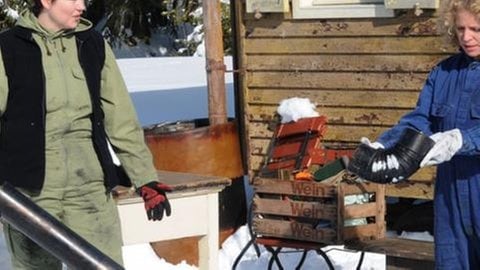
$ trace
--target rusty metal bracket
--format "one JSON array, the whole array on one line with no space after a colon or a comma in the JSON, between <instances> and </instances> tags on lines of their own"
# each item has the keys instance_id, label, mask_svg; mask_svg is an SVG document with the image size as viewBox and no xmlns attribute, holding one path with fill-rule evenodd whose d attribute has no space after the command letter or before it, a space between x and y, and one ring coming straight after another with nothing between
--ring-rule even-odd
<instances>
[{"instance_id":1,"label":"rusty metal bracket","mask_svg":"<svg viewBox=\"0 0 480 270\"><path fill-rule=\"evenodd\" d=\"M226 73L235 73L244 74L245 72L245 68L235 69L228 70L227 71L226 66L223 61L219 61L209 60L206 66L206 70L207 72L211 72L216 70L220 70L225 72Z\"/></svg>"},{"instance_id":2,"label":"rusty metal bracket","mask_svg":"<svg viewBox=\"0 0 480 270\"><path fill-rule=\"evenodd\" d=\"M206 66L206 71L209 72L216 70L220 70L225 72L226 70L226 66L223 61L221 61L209 60Z\"/></svg>"}]
</instances>

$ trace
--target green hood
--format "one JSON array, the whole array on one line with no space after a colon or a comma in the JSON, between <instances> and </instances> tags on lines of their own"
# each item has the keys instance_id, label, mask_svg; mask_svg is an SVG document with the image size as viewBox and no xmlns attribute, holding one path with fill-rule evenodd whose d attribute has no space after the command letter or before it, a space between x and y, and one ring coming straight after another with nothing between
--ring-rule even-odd
<instances>
[{"instance_id":1,"label":"green hood","mask_svg":"<svg viewBox=\"0 0 480 270\"><path fill-rule=\"evenodd\" d=\"M49 37L51 39L58 37L61 37L73 34L74 33L84 31L89 29L92 27L92 23L86 19L82 18L81 19L78 25L75 29L70 29L66 30L64 29L53 33L47 30L40 25L36 16L29 10L24 10L26 11L22 12L17 22L17 25L27 28L32 30L41 36Z\"/></svg>"}]
</instances>

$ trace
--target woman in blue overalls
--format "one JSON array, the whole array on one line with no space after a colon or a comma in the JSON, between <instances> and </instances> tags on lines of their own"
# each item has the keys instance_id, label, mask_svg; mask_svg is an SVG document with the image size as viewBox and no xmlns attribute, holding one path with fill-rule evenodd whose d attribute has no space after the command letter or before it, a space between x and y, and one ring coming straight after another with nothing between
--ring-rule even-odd
<instances>
[{"instance_id":1,"label":"woman in blue overalls","mask_svg":"<svg viewBox=\"0 0 480 270\"><path fill-rule=\"evenodd\" d=\"M362 142L374 147L390 148L394 145L405 128L414 128L430 136L436 143L421 162L421 167L434 165L438 165L435 186L434 211L435 219L434 223L435 257L436 269L480 269L480 0L453 0L445 2L446 6L445 21L451 41L461 49L458 53L442 61L431 71L420 95L415 109L401 118L398 124L381 135L376 142L372 143L363 138Z\"/></svg>"}]
</instances>

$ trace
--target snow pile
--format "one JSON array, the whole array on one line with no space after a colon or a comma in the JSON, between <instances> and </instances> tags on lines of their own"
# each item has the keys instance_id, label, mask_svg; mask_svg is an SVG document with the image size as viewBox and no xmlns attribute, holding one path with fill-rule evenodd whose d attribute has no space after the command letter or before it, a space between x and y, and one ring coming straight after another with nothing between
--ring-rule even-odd
<instances>
[{"instance_id":1,"label":"snow pile","mask_svg":"<svg viewBox=\"0 0 480 270\"><path fill-rule=\"evenodd\" d=\"M287 123L292 121L296 121L302 118L309 117L314 117L319 116L319 113L315 111L316 106L307 98L301 98L296 97L292 98L281 100L279 107L277 108L277 112L281 117L281 123Z\"/></svg>"}]
</instances>

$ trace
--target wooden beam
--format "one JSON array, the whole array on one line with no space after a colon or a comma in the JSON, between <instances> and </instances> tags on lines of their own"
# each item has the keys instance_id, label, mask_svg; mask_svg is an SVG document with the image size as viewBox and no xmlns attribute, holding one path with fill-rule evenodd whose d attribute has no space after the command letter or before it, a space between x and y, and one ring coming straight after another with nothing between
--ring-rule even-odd
<instances>
[{"instance_id":1,"label":"wooden beam","mask_svg":"<svg viewBox=\"0 0 480 270\"><path fill-rule=\"evenodd\" d=\"M221 6L219 0L209 0L207 1L203 1L203 15L205 34L205 45L207 80L208 94L208 104L210 125L223 124L227 122L225 88L225 72L226 68L224 63L222 23L221 18Z\"/></svg>"}]
</instances>

